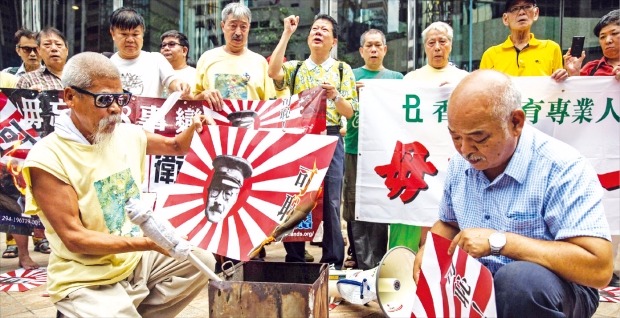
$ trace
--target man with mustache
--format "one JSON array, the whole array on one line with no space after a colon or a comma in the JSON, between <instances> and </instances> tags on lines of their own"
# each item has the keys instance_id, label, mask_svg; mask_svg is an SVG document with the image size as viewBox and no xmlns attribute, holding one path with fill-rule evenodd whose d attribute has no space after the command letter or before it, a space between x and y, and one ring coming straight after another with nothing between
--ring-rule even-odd
<instances>
[{"instance_id":1,"label":"man with mustache","mask_svg":"<svg viewBox=\"0 0 620 318\"><path fill-rule=\"evenodd\" d=\"M203 115L194 117L192 123L185 131L174 137L166 137L144 131L140 126L120 123L121 109L131 98L131 93L123 90L119 71L109 59L98 53L86 52L75 55L67 64L62 75L65 101L70 111L58 117L55 131L42 139L32 148L24 165L23 174L27 184L26 195L26 213L39 215L46 228L46 233L52 247L48 270L48 293L62 316L79 317L94 317L147 316L174 317L199 293L207 282L207 277L187 261L180 262L168 256L168 252L142 233L137 225L131 223L124 209L128 200L141 197L140 186L145 178L145 155L183 155L187 153L194 133L202 131L204 122L214 124L212 119ZM211 254L195 248L194 253L213 270L214 260Z\"/></svg>"},{"instance_id":2,"label":"man with mustache","mask_svg":"<svg viewBox=\"0 0 620 318\"><path fill-rule=\"evenodd\" d=\"M478 260L494 274L495 297L498 317L591 317L597 309L599 297L597 288L605 287L610 279L613 267L610 231L601 202L603 191L595 171L588 160L571 147L526 124L524 112L521 108L521 95L507 75L492 70L478 70L465 77L452 92L448 102L448 130L458 154L450 158L444 188L444 195L439 207L439 218L430 231L452 241L447 254L452 254L457 246ZM424 253L422 247L415 258L413 277L417 283Z\"/></svg>"},{"instance_id":3,"label":"man with mustache","mask_svg":"<svg viewBox=\"0 0 620 318\"><path fill-rule=\"evenodd\" d=\"M191 88L195 100L205 100L211 109L217 111L222 111L222 99L267 100L276 96L273 83L267 74L268 63L264 57L248 49L247 44L251 21L251 12L248 7L240 3L233 2L225 6L221 13L221 27L225 42L225 45L204 52L199 59L196 68L197 74L195 87Z\"/></svg>"},{"instance_id":4,"label":"man with mustache","mask_svg":"<svg viewBox=\"0 0 620 318\"><path fill-rule=\"evenodd\" d=\"M322 245L323 256L319 262L333 264L336 269L340 269L344 261L344 240L342 236L340 221L340 210L344 168L344 146L340 130L342 116L349 119L353 116L353 112L358 109L357 94L355 87L355 78L349 65L343 62L339 62L330 56L332 49L337 47L338 39L338 24L336 20L327 14L320 14L315 17L307 38L307 44L310 50L310 57L304 61L293 60L283 63L284 55L289 41L299 24L299 16L289 16L284 19L284 29L280 40L271 56L269 67L269 74L278 90L289 89L292 95L307 89L320 86L326 91L327 103L326 119L327 129L327 134L338 136L339 140L335 152L324 179L323 220L324 231ZM291 262L305 262L304 242L284 243L287 253L284 261Z\"/></svg>"},{"instance_id":5,"label":"man with mustache","mask_svg":"<svg viewBox=\"0 0 620 318\"><path fill-rule=\"evenodd\" d=\"M252 173L252 168L248 161L241 157L226 155L219 155L213 161L213 172L206 199L205 215L210 222L217 223L226 217L231 208L236 202L242 186L243 186L244 180L250 177Z\"/></svg>"},{"instance_id":6,"label":"man with mustache","mask_svg":"<svg viewBox=\"0 0 620 318\"><path fill-rule=\"evenodd\" d=\"M509 28L510 34L505 42L491 47L484 52L480 64L480 69L493 69L512 76L548 76L557 81L563 81L569 76L562 64L562 52L560 46L552 40L537 40L531 30L533 23L539 19L539 10L535 0L507 0L502 18L503 24Z\"/></svg>"}]
</instances>

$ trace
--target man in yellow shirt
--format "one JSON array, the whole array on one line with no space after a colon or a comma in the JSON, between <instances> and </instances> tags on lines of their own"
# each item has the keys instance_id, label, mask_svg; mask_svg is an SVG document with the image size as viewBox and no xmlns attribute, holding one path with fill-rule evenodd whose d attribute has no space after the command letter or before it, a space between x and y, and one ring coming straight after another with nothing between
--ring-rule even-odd
<instances>
[{"instance_id":1,"label":"man in yellow shirt","mask_svg":"<svg viewBox=\"0 0 620 318\"><path fill-rule=\"evenodd\" d=\"M491 47L484 52L480 65L480 69L494 69L511 76L548 76L557 81L562 81L568 78L568 72L562 67L562 54L560 46L552 40L537 40L531 30L533 23L539 19L539 10L535 0L507 0L502 18L503 24L509 28L510 34L505 42Z\"/></svg>"},{"instance_id":2,"label":"man in yellow shirt","mask_svg":"<svg viewBox=\"0 0 620 318\"><path fill-rule=\"evenodd\" d=\"M275 88L267 73L268 64L266 58L248 49L247 44L251 21L251 12L248 7L240 3L229 3L221 12L222 19L221 26L225 41L225 45L209 50L202 54L198 61L196 69L197 73L196 83L192 90L195 100L205 100L211 108L217 111L222 110L222 99L265 100L276 97Z\"/></svg>"},{"instance_id":3,"label":"man in yellow shirt","mask_svg":"<svg viewBox=\"0 0 620 318\"><path fill-rule=\"evenodd\" d=\"M181 261L168 257L169 253L148 237L143 236L139 227L130 221L124 208L128 200L141 198L140 187L145 175L145 154L182 155L187 154L194 133L202 131L203 121L213 123L212 119L203 115L194 117L190 127L175 137L166 137L144 131L140 126L120 123L121 108L129 103L132 94L123 90L119 71L109 59L100 53L86 52L75 55L65 66L62 77L65 101L69 109L56 118L55 131L35 144L25 162L23 174L27 184L26 195L26 214L39 214L52 249L49 261L47 286L50 297L61 314L72 317L174 317L198 294L207 282L207 277L186 260ZM213 270L215 264L212 255L195 250L196 254Z\"/></svg>"}]
</instances>

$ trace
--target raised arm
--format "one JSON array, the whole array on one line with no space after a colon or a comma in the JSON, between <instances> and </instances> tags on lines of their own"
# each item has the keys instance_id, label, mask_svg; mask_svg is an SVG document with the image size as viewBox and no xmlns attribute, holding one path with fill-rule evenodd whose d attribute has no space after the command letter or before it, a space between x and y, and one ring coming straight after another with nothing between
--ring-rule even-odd
<instances>
[{"instance_id":1,"label":"raised arm","mask_svg":"<svg viewBox=\"0 0 620 318\"><path fill-rule=\"evenodd\" d=\"M580 57L576 57L571 55L571 49L569 48L567 52L563 56L564 63L564 67L567 71L570 76L579 76L582 65L582 63L586 56L584 51L582 51L582 53Z\"/></svg>"},{"instance_id":2,"label":"raised arm","mask_svg":"<svg viewBox=\"0 0 620 318\"><path fill-rule=\"evenodd\" d=\"M269 77L273 79L274 81L279 82L283 80L284 74L282 67L285 52L289 41L292 35L296 30L298 26L299 22L299 16L295 16L291 15L291 16L284 18L284 29L280 40L273 52L271 56L269 64L268 73Z\"/></svg>"}]
</instances>

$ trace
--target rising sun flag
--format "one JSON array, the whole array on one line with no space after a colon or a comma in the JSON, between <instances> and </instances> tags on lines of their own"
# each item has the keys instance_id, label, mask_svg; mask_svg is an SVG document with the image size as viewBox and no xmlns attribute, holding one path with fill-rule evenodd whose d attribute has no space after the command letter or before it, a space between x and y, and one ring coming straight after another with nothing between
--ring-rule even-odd
<instances>
[{"instance_id":1,"label":"rising sun flag","mask_svg":"<svg viewBox=\"0 0 620 318\"><path fill-rule=\"evenodd\" d=\"M286 212L294 208L295 198L303 191L318 191L333 155L338 138L334 136L303 134L294 134L273 130L258 130L221 126L209 126L203 133L193 138L191 148L179 173L175 185L171 187L163 205L154 212L163 214L181 234L187 236L191 243L209 251L235 259L248 260L250 251L261 243L279 225L286 220ZM209 185L214 178L214 158L224 156L242 158L237 160L247 162L251 167L251 176L245 179L239 190L237 200L219 222L212 222L207 219L205 211L209 194Z\"/></svg>"}]
</instances>

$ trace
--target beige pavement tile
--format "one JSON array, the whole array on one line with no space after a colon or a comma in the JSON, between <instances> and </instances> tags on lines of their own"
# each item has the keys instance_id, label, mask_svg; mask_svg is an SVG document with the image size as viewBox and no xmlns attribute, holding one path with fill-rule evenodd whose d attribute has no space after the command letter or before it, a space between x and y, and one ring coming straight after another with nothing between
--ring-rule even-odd
<instances>
[{"instance_id":1,"label":"beige pavement tile","mask_svg":"<svg viewBox=\"0 0 620 318\"><path fill-rule=\"evenodd\" d=\"M616 318L620 317L620 303L602 302L601 302L595 314L592 318Z\"/></svg>"},{"instance_id":2,"label":"beige pavement tile","mask_svg":"<svg viewBox=\"0 0 620 318\"><path fill-rule=\"evenodd\" d=\"M55 317L56 310L49 297L42 297L46 292L46 286L42 285L26 292L0 292L0 318ZM330 312L329 316L333 318L376 318L383 317L382 311L376 302L371 302L366 306L354 305L344 302ZM208 302L207 287L177 316L183 318L199 318L208 317ZM593 318L620 318L620 303L601 303ZM273 243L266 247L267 254L266 261L284 262L285 251L281 243ZM4 273L18 268L17 259L1 259L0 264L0 273ZM48 255L32 251L31 245L31 257L41 265L46 267L48 260ZM306 243L306 249L315 257L316 263L321 258L321 248ZM5 245L4 234L0 234L0 251L4 251Z\"/></svg>"},{"instance_id":3,"label":"beige pavement tile","mask_svg":"<svg viewBox=\"0 0 620 318\"><path fill-rule=\"evenodd\" d=\"M47 317L51 318L55 318L56 316L56 307L52 305L52 306L40 309L32 310L32 311L36 317L47 318Z\"/></svg>"}]
</instances>

